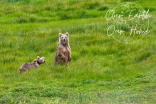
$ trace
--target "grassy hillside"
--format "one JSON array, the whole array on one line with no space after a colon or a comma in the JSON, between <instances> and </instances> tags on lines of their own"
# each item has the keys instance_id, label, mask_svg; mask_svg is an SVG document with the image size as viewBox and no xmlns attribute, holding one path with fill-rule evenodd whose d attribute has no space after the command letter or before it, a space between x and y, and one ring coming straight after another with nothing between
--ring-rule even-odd
<instances>
[{"instance_id":1,"label":"grassy hillside","mask_svg":"<svg viewBox=\"0 0 156 104\"><path fill-rule=\"evenodd\" d=\"M9 0L4 1L0 1L0 77L0 103L47 103L45 104L54 103L79 103L87 104L94 103L141 103L156 103L156 64L155 66L156 58L156 34L155 36L156 28L156 4L155 0L150 0L146 1L140 0L93 0L89 2L85 0ZM125 44L117 41L111 36L107 36L107 22L105 16L108 10L123 2L132 2L138 4L145 10L149 9L149 13L151 16L149 19L149 30L150 32L137 42L132 44ZM70 45L72 53L72 59L68 67L64 66L53 66L59 40L59 33L64 33L69 32ZM21 65L25 63L31 62L38 57L36 56L45 57L45 64L41 65L39 69L35 69L19 74L18 70Z\"/></svg>"}]
</instances>

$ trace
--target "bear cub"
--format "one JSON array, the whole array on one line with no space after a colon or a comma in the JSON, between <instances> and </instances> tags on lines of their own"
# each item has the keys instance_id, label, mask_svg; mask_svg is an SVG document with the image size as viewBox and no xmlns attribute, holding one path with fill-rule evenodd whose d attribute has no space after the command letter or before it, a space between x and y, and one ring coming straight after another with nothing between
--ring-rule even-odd
<instances>
[{"instance_id":1,"label":"bear cub","mask_svg":"<svg viewBox=\"0 0 156 104\"><path fill-rule=\"evenodd\" d=\"M21 73L27 70L35 68L39 68L40 65L44 63L45 63L44 58L45 57L40 58L38 55L37 59L34 59L34 61L30 63L26 63L22 65L19 69L20 74Z\"/></svg>"},{"instance_id":2,"label":"bear cub","mask_svg":"<svg viewBox=\"0 0 156 104\"><path fill-rule=\"evenodd\" d=\"M59 33L59 42L57 46L57 52L55 58L54 65L59 64L63 64L68 65L68 64L71 60L71 50L69 44L69 36L68 32L65 34L63 34Z\"/></svg>"}]
</instances>

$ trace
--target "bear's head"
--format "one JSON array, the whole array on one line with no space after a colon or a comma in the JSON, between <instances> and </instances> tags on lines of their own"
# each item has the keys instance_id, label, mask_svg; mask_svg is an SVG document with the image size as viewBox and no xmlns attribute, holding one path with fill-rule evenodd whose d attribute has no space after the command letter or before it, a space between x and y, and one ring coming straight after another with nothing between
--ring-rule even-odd
<instances>
[{"instance_id":1,"label":"bear's head","mask_svg":"<svg viewBox=\"0 0 156 104\"><path fill-rule=\"evenodd\" d=\"M44 63L45 63L44 58L45 57L39 58L41 57L37 56L37 64L40 65Z\"/></svg>"},{"instance_id":2,"label":"bear's head","mask_svg":"<svg viewBox=\"0 0 156 104\"><path fill-rule=\"evenodd\" d=\"M68 32L65 34L63 34L59 33L59 43L61 43L63 45L68 45L69 41L68 36L69 35Z\"/></svg>"}]
</instances>

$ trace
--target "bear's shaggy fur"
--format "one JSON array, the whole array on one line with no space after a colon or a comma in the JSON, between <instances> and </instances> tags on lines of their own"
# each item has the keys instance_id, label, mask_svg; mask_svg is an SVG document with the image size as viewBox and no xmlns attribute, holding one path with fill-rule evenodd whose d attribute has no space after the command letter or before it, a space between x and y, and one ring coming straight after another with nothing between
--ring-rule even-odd
<instances>
[{"instance_id":1,"label":"bear's shaggy fur","mask_svg":"<svg viewBox=\"0 0 156 104\"><path fill-rule=\"evenodd\" d=\"M59 64L64 64L68 65L68 64L71 60L71 50L69 44L69 36L68 38L69 34L68 33L64 34L59 33L59 42L57 48L57 52L55 58L54 65Z\"/></svg>"},{"instance_id":2,"label":"bear's shaggy fur","mask_svg":"<svg viewBox=\"0 0 156 104\"><path fill-rule=\"evenodd\" d=\"M37 59L34 59L34 61L30 63L26 63L22 65L19 69L19 72L22 73L22 72L30 69L37 68L38 66L38 69L40 65L44 63L45 63L44 58L45 57L40 58L38 55Z\"/></svg>"}]
</instances>

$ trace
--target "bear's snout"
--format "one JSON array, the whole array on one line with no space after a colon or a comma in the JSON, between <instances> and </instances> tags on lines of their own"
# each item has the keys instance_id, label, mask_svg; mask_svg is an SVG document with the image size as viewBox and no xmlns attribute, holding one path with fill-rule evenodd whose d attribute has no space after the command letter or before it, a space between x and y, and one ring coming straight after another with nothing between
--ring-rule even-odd
<instances>
[{"instance_id":1,"label":"bear's snout","mask_svg":"<svg viewBox=\"0 0 156 104\"><path fill-rule=\"evenodd\" d=\"M44 62L45 64L45 61Z\"/></svg>"},{"instance_id":2,"label":"bear's snout","mask_svg":"<svg viewBox=\"0 0 156 104\"><path fill-rule=\"evenodd\" d=\"M65 42L65 39L62 40Z\"/></svg>"}]
</instances>

